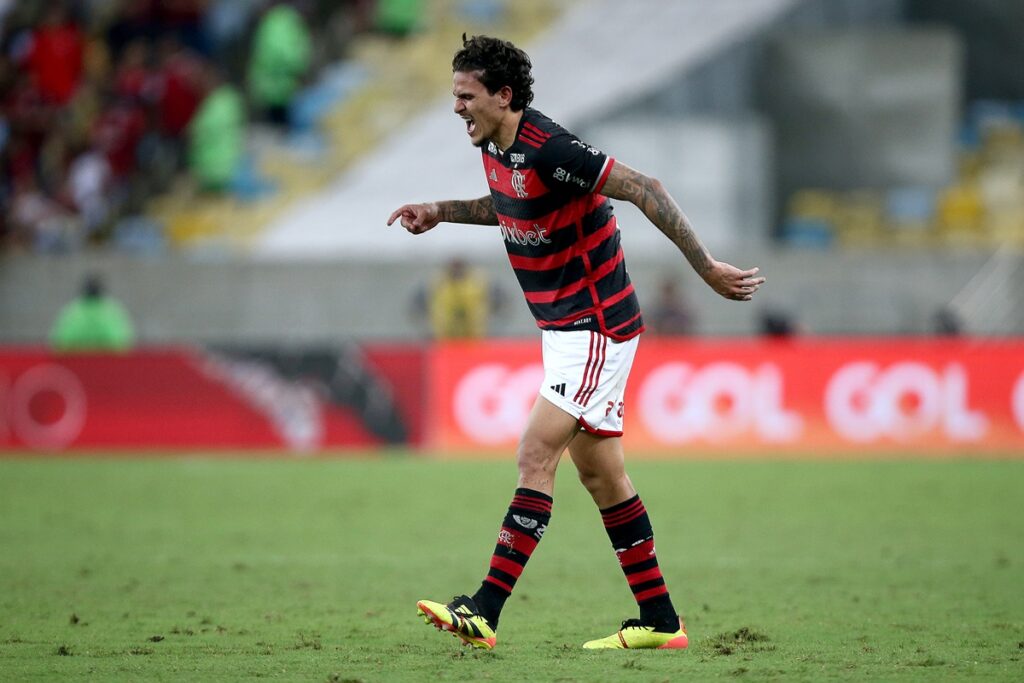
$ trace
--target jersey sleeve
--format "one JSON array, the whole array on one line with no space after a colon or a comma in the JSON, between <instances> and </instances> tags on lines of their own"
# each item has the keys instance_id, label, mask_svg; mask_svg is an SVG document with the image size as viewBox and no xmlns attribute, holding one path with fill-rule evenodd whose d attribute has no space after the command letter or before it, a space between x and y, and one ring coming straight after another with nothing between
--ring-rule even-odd
<instances>
[{"instance_id":1,"label":"jersey sleeve","mask_svg":"<svg viewBox=\"0 0 1024 683\"><path fill-rule=\"evenodd\" d=\"M577 195L582 195L600 192L614 164L614 159L596 148L584 143L570 133L561 133L553 136L545 142L535 163L534 167L543 183L553 191L562 191Z\"/></svg>"}]
</instances>

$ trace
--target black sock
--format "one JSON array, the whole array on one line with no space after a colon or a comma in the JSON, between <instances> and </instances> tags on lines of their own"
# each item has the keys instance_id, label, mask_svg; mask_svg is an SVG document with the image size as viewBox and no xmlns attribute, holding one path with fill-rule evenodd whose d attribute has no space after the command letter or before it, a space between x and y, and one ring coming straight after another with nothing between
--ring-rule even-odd
<instances>
[{"instance_id":1,"label":"black sock","mask_svg":"<svg viewBox=\"0 0 1024 683\"><path fill-rule=\"evenodd\" d=\"M655 554L654 537L649 517L640 498L636 495L630 499L600 511L607 532L640 611L640 621L646 625L653 625L657 631L675 632L679 627L679 620L671 600Z\"/></svg>"},{"instance_id":2,"label":"black sock","mask_svg":"<svg viewBox=\"0 0 1024 683\"><path fill-rule=\"evenodd\" d=\"M479 590L472 596L481 614L496 628L501 611L532 553L543 536L551 517L552 498L544 493L524 488L518 488L503 521L487 575L483 581Z\"/></svg>"}]
</instances>

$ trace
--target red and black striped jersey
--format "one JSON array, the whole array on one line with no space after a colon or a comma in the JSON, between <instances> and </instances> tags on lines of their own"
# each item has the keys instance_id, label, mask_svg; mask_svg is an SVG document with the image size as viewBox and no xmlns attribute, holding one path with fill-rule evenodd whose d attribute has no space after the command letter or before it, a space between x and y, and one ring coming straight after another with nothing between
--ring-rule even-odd
<instances>
[{"instance_id":1,"label":"red and black striped jersey","mask_svg":"<svg viewBox=\"0 0 1024 683\"><path fill-rule=\"evenodd\" d=\"M508 256L531 311L541 329L566 330L595 330L621 342L643 332L644 326L636 294L626 270L617 223L610 200L599 193L616 161L597 149L588 145L533 108L526 108L521 119L515 142L503 152L491 141L481 149L484 168Z\"/></svg>"}]
</instances>

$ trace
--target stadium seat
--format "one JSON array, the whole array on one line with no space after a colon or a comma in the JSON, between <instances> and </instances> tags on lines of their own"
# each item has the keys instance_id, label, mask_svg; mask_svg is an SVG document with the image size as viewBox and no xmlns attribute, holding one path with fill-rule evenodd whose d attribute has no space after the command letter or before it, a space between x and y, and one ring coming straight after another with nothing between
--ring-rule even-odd
<instances>
[{"instance_id":1,"label":"stadium seat","mask_svg":"<svg viewBox=\"0 0 1024 683\"><path fill-rule=\"evenodd\" d=\"M888 232L896 243L909 246L923 246L929 239L935 214L936 192L930 188L924 187L898 187L888 191L885 198L885 215Z\"/></svg>"},{"instance_id":2,"label":"stadium seat","mask_svg":"<svg viewBox=\"0 0 1024 683\"><path fill-rule=\"evenodd\" d=\"M937 217L939 236L943 242L957 244L981 242L981 229L985 211L982 197L976 185L972 183L959 183L948 187L940 193L937 209Z\"/></svg>"}]
</instances>

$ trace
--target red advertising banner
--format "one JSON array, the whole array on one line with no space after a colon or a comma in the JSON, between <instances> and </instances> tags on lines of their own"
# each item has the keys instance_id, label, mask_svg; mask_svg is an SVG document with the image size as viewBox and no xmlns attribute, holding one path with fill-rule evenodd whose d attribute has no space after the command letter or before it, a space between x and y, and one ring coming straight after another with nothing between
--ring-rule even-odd
<instances>
[{"instance_id":1,"label":"red advertising banner","mask_svg":"<svg viewBox=\"0 0 1024 683\"><path fill-rule=\"evenodd\" d=\"M71 448L120 449L145 448L190 449L203 448L224 449L283 448L299 451L345 446L371 446L383 443L354 409L323 399L324 392L307 381L291 380L259 360L198 350L175 349L132 352L124 355L99 354L57 355L41 350L0 350L0 448L57 451Z\"/></svg>"},{"instance_id":2,"label":"red advertising banner","mask_svg":"<svg viewBox=\"0 0 1024 683\"><path fill-rule=\"evenodd\" d=\"M645 337L641 341L625 397L625 446L632 452L670 457L712 451L741 456L792 451L807 454L907 452L921 455L978 452L1024 457L1024 341L917 340L802 340L781 342L712 340L684 341ZM438 346L432 362L429 445L441 451L467 454L513 450L543 377L539 340Z\"/></svg>"},{"instance_id":3,"label":"red advertising banner","mask_svg":"<svg viewBox=\"0 0 1024 683\"><path fill-rule=\"evenodd\" d=\"M338 349L218 351L195 349L144 350L124 355L57 355L37 349L0 350L0 450L129 449L286 449L297 452L403 443L424 446L442 453L508 455L513 451L543 379L539 340L449 343L429 349L410 344L351 346ZM712 453L748 457L791 452L809 455L892 453L931 455L979 453L1024 457L1024 341L914 340L801 340L790 342L715 340L684 341L647 337L641 340L624 402L626 445L632 453L663 458Z\"/></svg>"}]
</instances>

